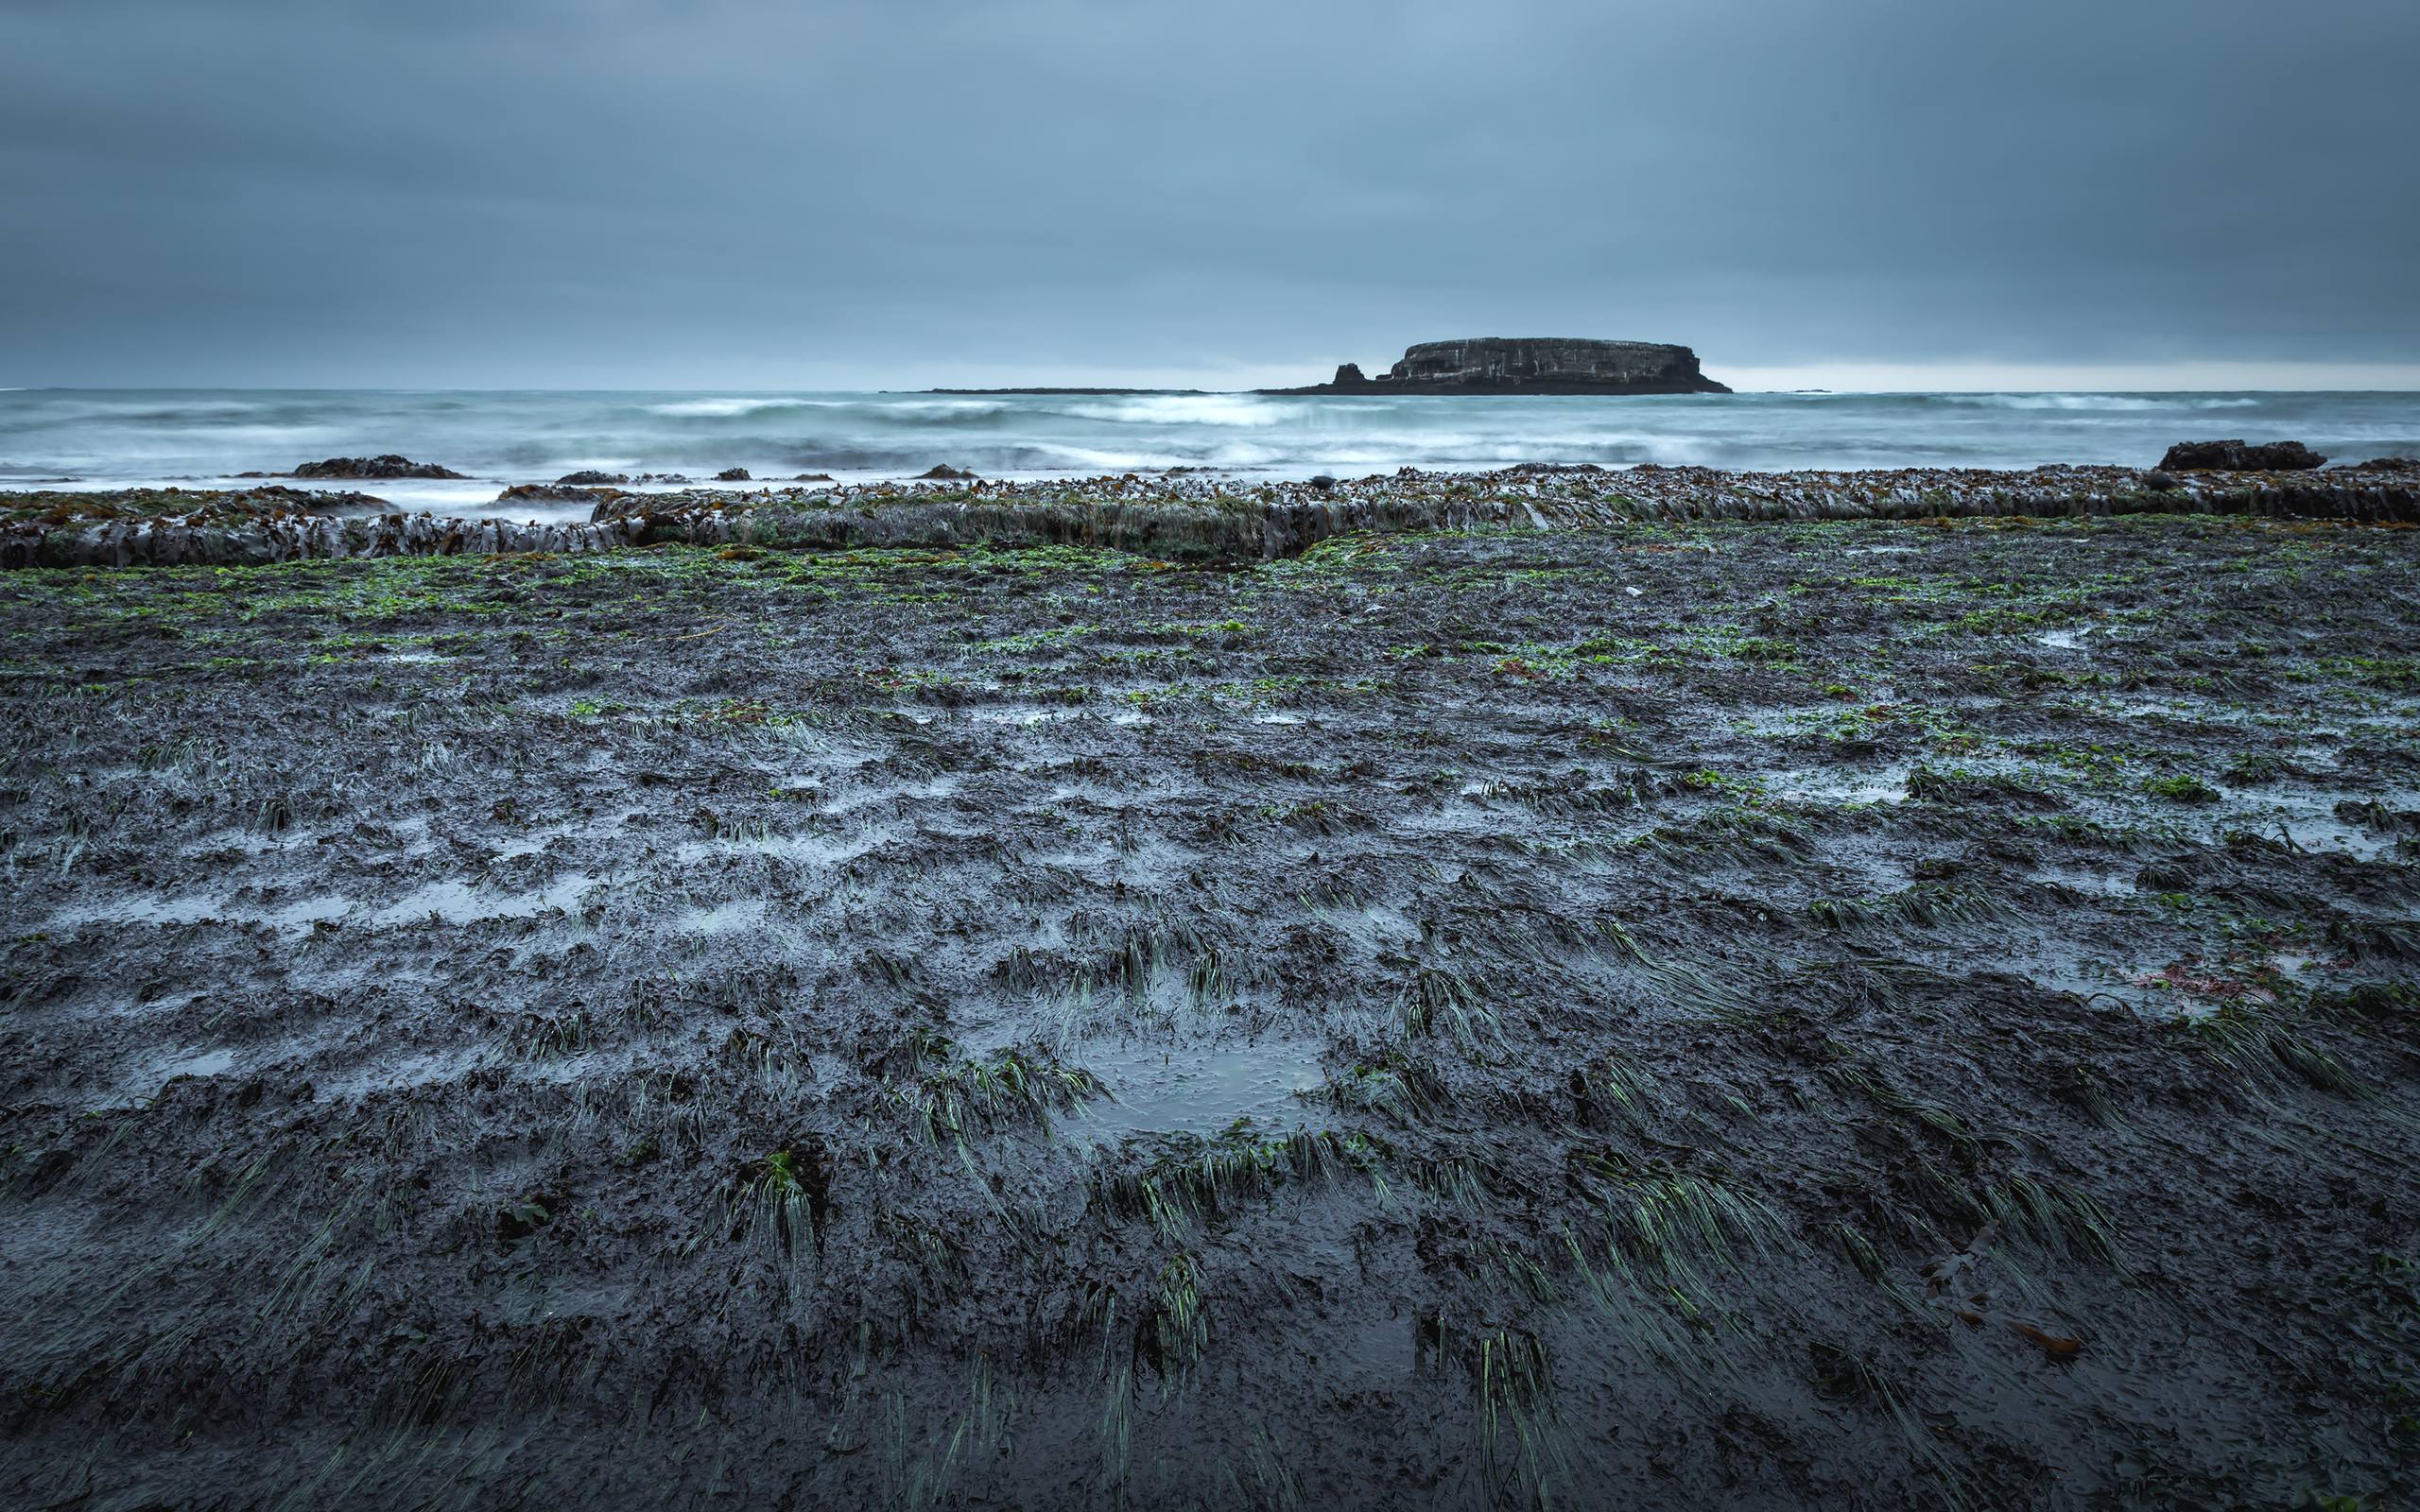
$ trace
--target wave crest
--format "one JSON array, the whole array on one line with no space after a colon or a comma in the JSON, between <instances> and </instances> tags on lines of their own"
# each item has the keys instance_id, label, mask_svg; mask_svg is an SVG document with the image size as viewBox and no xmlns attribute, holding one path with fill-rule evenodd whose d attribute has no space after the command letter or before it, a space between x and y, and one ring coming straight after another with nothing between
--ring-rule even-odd
<instances>
[{"instance_id":1,"label":"wave crest","mask_svg":"<svg viewBox=\"0 0 2420 1512\"><path fill-rule=\"evenodd\" d=\"M769 411L816 407L824 402L792 398L702 398L647 406L649 413L675 418L733 418Z\"/></svg>"}]
</instances>

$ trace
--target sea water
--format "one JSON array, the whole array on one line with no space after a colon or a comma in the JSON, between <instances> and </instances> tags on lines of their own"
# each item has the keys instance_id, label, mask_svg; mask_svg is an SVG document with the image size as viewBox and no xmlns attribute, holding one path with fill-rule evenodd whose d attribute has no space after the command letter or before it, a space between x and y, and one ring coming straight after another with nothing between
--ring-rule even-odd
<instances>
[{"instance_id":1,"label":"sea water","mask_svg":"<svg viewBox=\"0 0 2420 1512\"><path fill-rule=\"evenodd\" d=\"M1636 397L1281 396L1242 393L1032 394L25 389L0 391L0 488L211 485L244 472L280 472L317 458L398 453L471 474L469 480L348 483L411 509L528 516L547 511L492 504L501 488L580 470L682 473L701 480L736 466L766 481L823 472L844 482L911 476L940 463L1006 479L1202 467L1254 478L1492 468L1523 462L1653 463L1766 470L1923 466L2024 468L2057 462L2152 466L2170 442L2200 438L2297 438L2340 460L2420 454L2420 393L1793 393Z\"/></svg>"}]
</instances>

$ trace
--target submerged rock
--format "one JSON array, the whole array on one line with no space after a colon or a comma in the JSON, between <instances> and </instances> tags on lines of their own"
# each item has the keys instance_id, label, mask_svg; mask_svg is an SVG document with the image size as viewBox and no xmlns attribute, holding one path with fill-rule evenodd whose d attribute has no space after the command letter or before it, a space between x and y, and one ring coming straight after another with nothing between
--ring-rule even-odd
<instances>
[{"instance_id":1,"label":"submerged rock","mask_svg":"<svg viewBox=\"0 0 2420 1512\"><path fill-rule=\"evenodd\" d=\"M458 479L468 475L433 463L418 463L399 455L388 454L373 457L332 458L298 466L287 475L298 478Z\"/></svg>"},{"instance_id":2,"label":"submerged rock","mask_svg":"<svg viewBox=\"0 0 2420 1512\"><path fill-rule=\"evenodd\" d=\"M2169 449L2159 465L2161 471L2302 471L2319 468L2327 458L2294 440L2253 445L2240 438L2178 443Z\"/></svg>"}]
</instances>

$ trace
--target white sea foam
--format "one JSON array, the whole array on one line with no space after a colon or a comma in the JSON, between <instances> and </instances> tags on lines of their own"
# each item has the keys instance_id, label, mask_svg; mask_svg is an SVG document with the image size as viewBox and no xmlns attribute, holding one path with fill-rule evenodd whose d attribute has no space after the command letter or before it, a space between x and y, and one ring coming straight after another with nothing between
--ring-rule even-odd
<instances>
[{"instance_id":1,"label":"white sea foam","mask_svg":"<svg viewBox=\"0 0 2420 1512\"><path fill-rule=\"evenodd\" d=\"M762 412L814 407L819 402L795 398L702 398L647 406L650 413L678 418L732 418Z\"/></svg>"},{"instance_id":2,"label":"white sea foam","mask_svg":"<svg viewBox=\"0 0 2420 1512\"><path fill-rule=\"evenodd\" d=\"M1947 404L2024 411L2107 412L2111 413L2208 410L2258 407L2263 400L2248 396L2216 397L2183 395L2150 396L2100 393L1999 393L1996 394L1960 394L1938 396Z\"/></svg>"},{"instance_id":3,"label":"white sea foam","mask_svg":"<svg viewBox=\"0 0 2420 1512\"><path fill-rule=\"evenodd\" d=\"M910 477L942 462L997 479L1198 466L1275 477L1488 467L1525 461L1692 464L1754 469L1951 466L2023 469L2049 462L2153 465L2171 443L2218 436L2300 440L2340 461L2420 452L2420 394L1980 392L1649 398L1188 394L683 393L98 391L0 390L0 476L64 487L215 486L242 472L276 472L311 458L399 453L471 474L466 482L380 480L361 486L406 510L528 513L530 507L492 505L499 487L585 470L710 476L737 466L769 481L823 472L846 482Z\"/></svg>"},{"instance_id":4,"label":"white sea foam","mask_svg":"<svg viewBox=\"0 0 2420 1512\"><path fill-rule=\"evenodd\" d=\"M1300 418L1300 410L1278 401L1238 394L1166 395L1137 395L1103 403L1087 403L1068 406L1063 413L1076 418L1121 423L1263 427L1279 425Z\"/></svg>"}]
</instances>

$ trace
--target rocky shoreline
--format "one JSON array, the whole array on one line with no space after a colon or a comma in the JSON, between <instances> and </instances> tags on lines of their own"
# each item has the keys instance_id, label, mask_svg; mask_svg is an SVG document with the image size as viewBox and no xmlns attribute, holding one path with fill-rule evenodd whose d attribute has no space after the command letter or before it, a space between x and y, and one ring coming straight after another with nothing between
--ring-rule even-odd
<instances>
[{"instance_id":1,"label":"rocky shoreline","mask_svg":"<svg viewBox=\"0 0 2420 1512\"><path fill-rule=\"evenodd\" d=\"M1284 558L1338 534L1482 528L1530 529L1692 520L1790 521L2180 514L2285 516L2405 524L2420 522L2420 468L2401 459L2319 470L2183 472L2112 467L2044 467L2026 472L1916 468L1860 472L1745 472L1699 468L1528 465L1486 472L1400 472L1304 482L1251 481L1188 472L1014 483L967 478L942 468L924 480L832 487L702 487L666 493L567 484L510 490L505 495L592 506L589 521L554 523L400 513L371 495L268 487L238 490L0 494L0 568L203 564L239 566L314 558L536 552L579 553L667 542L784 550L1054 544L1101 545L1180 562Z\"/></svg>"}]
</instances>

